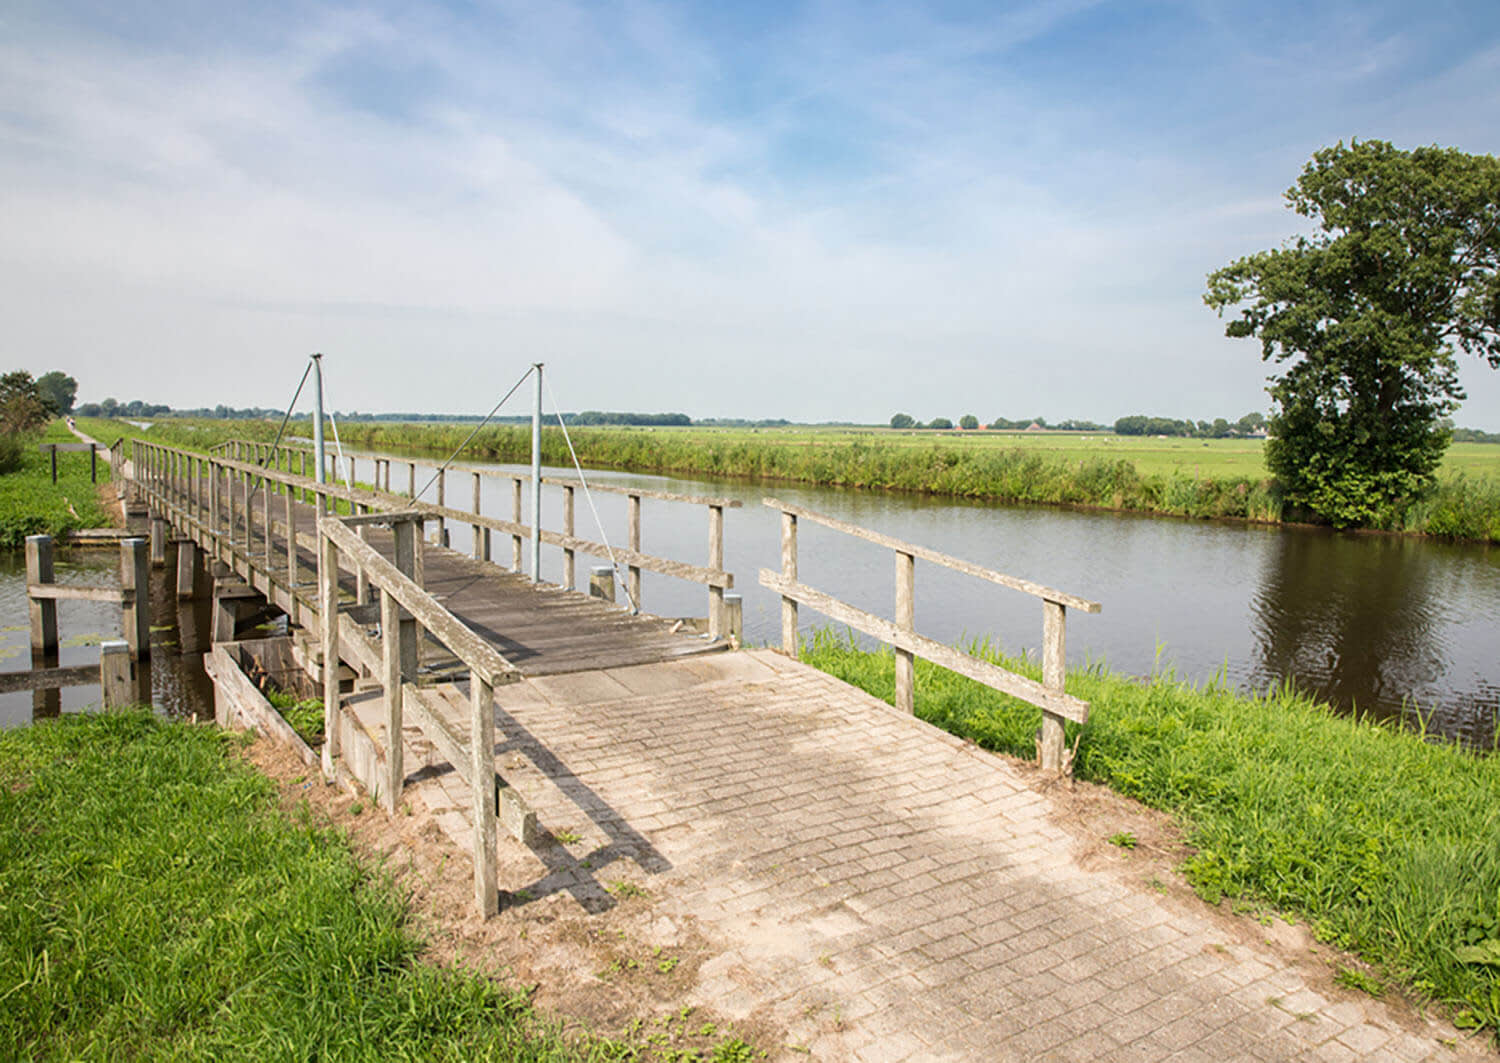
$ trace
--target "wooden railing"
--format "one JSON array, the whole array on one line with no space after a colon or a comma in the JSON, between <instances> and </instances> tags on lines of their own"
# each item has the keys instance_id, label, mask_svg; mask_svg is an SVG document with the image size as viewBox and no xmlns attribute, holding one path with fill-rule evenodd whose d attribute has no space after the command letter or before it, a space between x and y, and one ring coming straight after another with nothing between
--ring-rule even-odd
<instances>
[{"instance_id":1,"label":"wooden railing","mask_svg":"<svg viewBox=\"0 0 1500 1063\"><path fill-rule=\"evenodd\" d=\"M341 519L329 516L320 521L320 615L324 662L339 661L342 649L338 618L340 554L346 555L380 593L380 658L378 672L385 692L386 728L384 787L379 799L393 815L400 805L405 776L402 735L407 706L421 729L470 787L473 807L473 849L476 903L486 919L497 911L496 850L496 806L499 796L494 768L495 722L493 703L494 688L521 678L512 664L442 606L415 581L416 543L424 515L418 512L373 514ZM424 692L417 685L417 649L424 632L451 651L468 669L470 728L467 756L438 714L424 703ZM325 741L322 753L329 772L340 756L338 675L335 668L324 667ZM394 564L359 537L356 528L379 524L390 527L395 537Z\"/></svg>"},{"instance_id":2,"label":"wooden railing","mask_svg":"<svg viewBox=\"0 0 1500 1063\"><path fill-rule=\"evenodd\" d=\"M1043 724L1038 749L1042 768L1051 772L1065 771L1064 720L1086 723L1089 704L1065 692L1066 609L1070 607L1093 614L1102 610L1099 603L1008 575L815 512L769 498L763 504L781 512L781 572L761 569L759 583L782 595L782 646L793 658L799 654L798 615L799 602L895 648L896 706L906 712L914 711L914 657L924 659L1042 708ZM917 558L1043 599L1043 679L1041 683L914 632L915 562ZM801 518L895 551L895 620L891 621L859 609L798 581L797 526Z\"/></svg>"},{"instance_id":3,"label":"wooden railing","mask_svg":"<svg viewBox=\"0 0 1500 1063\"><path fill-rule=\"evenodd\" d=\"M652 572L704 585L708 590L708 623L710 637L724 637L729 627L724 608L724 593L734 587L733 575L724 570L724 509L743 505L736 499L678 494L641 488L589 483L588 491L626 496L627 516L624 545L611 546L576 535L575 493L585 485L573 477L542 477L542 484L562 488L561 530L541 529L541 542L561 548L563 564L560 585L567 590L578 589L576 554L606 558L611 555L626 568L626 591L635 608L642 608L641 573ZM437 542L447 545L446 522L471 526L474 558L493 562L492 533L507 535L512 539L510 569L521 572L524 545L532 530L522 519L523 485L531 481L528 474L504 472L483 466L453 464L435 472L435 503L416 501L416 461L408 461L408 487L405 495L390 492L391 457L345 455L351 482L357 482L356 461L370 462L374 489L355 488L352 496L335 484L331 469L325 470L331 497L356 497L366 506L402 507L423 513L435 522ZM706 566L694 565L645 553L642 549L641 501L646 498L707 507L708 556ZM295 466L300 479L305 480L309 463L316 471L316 458L309 461L310 451L296 441L275 446L250 441L229 440L210 448L216 453L233 456L221 460L227 464L239 462L290 474ZM481 513L482 479L509 481L510 520ZM446 504L449 474L471 477L471 509L460 509Z\"/></svg>"},{"instance_id":4,"label":"wooden railing","mask_svg":"<svg viewBox=\"0 0 1500 1063\"><path fill-rule=\"evenodd\" d=\"M131 482L155 509L304 627L316 625L322 647L325 717L324 768L331 776L342 753L338 663L344 659L381 678L386 696L387 742L378 799L392 812L399 806L404 782L402 728L408 715L471 788L474 799L475 901L486 917L497 911L495 833L500 789L494 767L494 688L518 680L516 668L422 588L422 526L432 516L424 509L392 509L383 494L325 483L242 460L171 448L137 439L131 442ZM467 669L471 708L468 747L443 721L433 692L418 683L419 647L424 637L445 647ZM340 572L354 575L354 605L369 603L378 591L381 622L377 642L341 607ZM362 537L373 526L388 526L394 537L394 561L388 560ZM310 499L318 515L316 529L299 530L297 499ZM315 594L300 577L305 565L298 548L316 559ZM281 513L273 513L272 498L282 498Z\"/></svg>"}]
</instances>

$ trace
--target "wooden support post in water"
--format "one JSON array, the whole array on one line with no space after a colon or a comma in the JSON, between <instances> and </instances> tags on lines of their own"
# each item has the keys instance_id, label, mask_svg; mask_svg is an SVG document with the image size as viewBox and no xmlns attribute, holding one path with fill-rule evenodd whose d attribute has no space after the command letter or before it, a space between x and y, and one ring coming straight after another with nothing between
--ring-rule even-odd
<instances>
[{"instance_id":1,"label":"wooden support post in water","mask_svg":"<svg viewBox=\"0 0 1500 1063\"><path fill-rule=\"evenodd\" d=\"M30 641L32 653L48 658L54 657L58 650L57 604L55 599L28 597L28 608L30 623ZM25 538L25 554L28 586L41 586L53 584L55 579L52 536L47 535L32 535Z\"/></svg>"},{"instance_id":2,"label":"wooden support post in water","mask_svg":"<svg viewBox=\"0 0 1500 1063\"><path fill-rule=\"evenodd\" d=\"M781 529L781 574L784 579L794 582L797 578L797 516L783 511ZM798 605L794 598L783 595L781 611L782 643L783 652L794 658L798 657L800 649L798 631Z\"/></svg>"},{"instance_id":3,"label":"wooden support post in water","mask_svg":"<svg viewBox=\"0 0 1500 1063\"><path fill-rule=\"evenodd\" d=\"M896 550L895 557L895 623L898 628L908 632L914 630L914 555ZM895 648L895 707L903 712L914 713L914 656L910 651Z\"/></svg>"},{"instance_id":4,"label":"wooden support post in water","mask_svg":"<svg viewBox=\"0 0 1500 1063\"><path fill-rule=\"evenodd\" d=\"M122 626L131 658L137 661L150 658L149 560L147 540L140 538L130 538L121 541L120 580L124 595L122 609Z\"/></svg>"},{"instance_id":5,"label":"wooden support post in water","mask_svg":"<svg viewBox=\"0 0 1500 1063\"><path fill-rule=\"evenodd\" d=\"M719 505L709 505L709 568L722 571L724 562L723 515L723 507ZM709 637L715 639L723 637L724 631L724 589L719 586L709 586Z\"/></svg>"},{"instance_id":6,"label":"wooden support post in water","mask_svg":"<svg viewBox=\"0 0 1500 1063\"><path fill-rule=\"evenodd\" d=\"M195 595L198 550L195 543L187 539L180 539L177 544L176 596L180 600L191 600Z\"/></svg>"},{"instance_id":7,"label":"wooden support post in water","mask_svg":"<svg viewBox=\"0 0 1500 1063\"><path fill-rule=\"evenodd\" d=\"M513 522L519 525L522 521L522 480L517 477L512 479ZM521 573L523 565L523 537L518 533L513 535L513 551L512 572Z\"/></svg>"},{"instance_id":8,"label":"wooden support post in water","mask_svg":"<svg viewBox=\"0 0 1500 1063\"><path fill-rule=\"evenodd\" d=\"M167 522L160 517L153 516L150 523L150 561L153 568L160 568L165 566L166 558Z\"/></svg>"},{"instance_id":9,"label":"wooden support post in water","mask_svg":"<svg viewBox=\"0 0 1500 1063\"><path fill-rule=\"evenodd\" d=\"M108 640L101 643L100 676L103 709L107 711L128 706L135 700L135 687L130 650L126 640Z\"/></svg>"},{"instance_id":10,"label":"wooden support post in water","mask_svg":"<svg viewBox=\"0 0 1500 1063\"><path fill-rule=\"evenodd\" d=\"M386 759L385 792L382 796L385 810L394 815L400 803L404 777L403 722L403 688L400 608L394 596L387 592L381 592L382 679L385 693Z\"/></svg>"},{"instance_id":11,"label":"wooden support post in water","mask_svg":"<svg viewBox=\"0 0 1500 1063\"><path fill-rule=\"evenodd\" d=\"M606 565L592 567L588 595L611 602L615 602L615 589L613 567Z\"/></svg>"},{"instance_id":12,"label":"wooden support post in water","mask_svg":"<svg viewBox=\"0 0 1500 1063\"><path fill-rule=\"evenodd\" d=\"M472 555L477 560L483 560L487 556L484 547L483 529L478 523L471 525L472 537ZM472 496L473 512L477 517L481 512L481 476L480 472L473 472L472 477Z\"/></svg>"},{"instance_id":13,"label":"wooden support post in water","mask_svg":"<svg viewBox=\"0 0 1500 1063\"><path fill-rule=\"evenodd\" d=\"M1044 600L1043 683L1049 690L1063 694L1065 687L1066 606L1050 600ZM1063 717L1044 709L1039 748L1040 767L1045 771L1060 773L1064 770L1065 733Z\"/></svg>"},{"instance_id":14,"label":"wooden support post in water","mask_svg":"<svg viewBox=\"0 0 1500 1063\"><path fill-rule=\"evenodd\" d=\"M338 586L338 550L336 544L319 534L320 621L323 656L324 741L323 750L323 768L325 776L330 782L336 778L338 758L340 754L339 683Z\"/></svg>"},{"instance_id":15,"label":"wooden support post in water","mask_svg":"<svg viewBox=\"0 0 1500 1063\"><path fill-rule=\"evenodd\" d=\"M496 800L494 760L495 730L493 689L490 683L471 670L470 676L471 728L471 784L474 830L475 897L483 919L488 919L498 912L496 834Z\"/></svg>"},{"instance_id":16,"label":"wooden support post in water","mask_svg":"<svg viewBox=\"0 0 1500 1063\"><path fill-rule=\"evenodd\" d=\"M571 538L575 533L575 489L569 485L563 485L563 534ZM576 552L570 548L563 548L563 567L562 586L567 590L574 590L576 586Z\"/></svg>"}]
</instances>

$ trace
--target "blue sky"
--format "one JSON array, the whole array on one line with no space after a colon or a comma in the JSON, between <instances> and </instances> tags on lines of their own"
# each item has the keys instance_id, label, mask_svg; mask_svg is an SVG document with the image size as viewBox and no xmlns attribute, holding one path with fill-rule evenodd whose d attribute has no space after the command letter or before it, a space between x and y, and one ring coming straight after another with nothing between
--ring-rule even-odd
<instances>
[{"instance_id":1,"label":"blue sky","mask_svg":"<svg viewBox=\"0 0 1500 1063\"><path fill-rule=\"evenodd\" d=\"M1352 136L1500 153L1500 5L1485 3L656 4L15 3L0 12L0 303L10 365L76 375L83 399L284 405L311 350L325 351L331 403L346 410L486 411L531 360L546 360L564 407L683 411L695 415L882 421L898 409L919 416L1115 418L1130 413L1232 418L1267 405L1256 344L1229 340L1200 299L1206 272L1299 231L1280 196L1315 149ZM1500 374L1466 364L1464 423L1500 430Z\"/></svg>"}]
</instances>

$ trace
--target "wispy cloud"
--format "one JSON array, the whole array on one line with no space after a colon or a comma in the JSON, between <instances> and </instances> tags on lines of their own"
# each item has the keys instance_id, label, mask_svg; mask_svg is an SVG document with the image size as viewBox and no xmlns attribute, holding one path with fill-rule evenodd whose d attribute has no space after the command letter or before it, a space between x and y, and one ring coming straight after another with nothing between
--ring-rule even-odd
<instances>
[{"instance_id":1,"label":"wispy cloud","mask_svg":"<svg viewBox=\"0 0 1500 1063\"><path fill-rule=\"evenodd\" d=\"M227 367L246 356L296 358L316 346L356 362L338 401L367 408L475 409L527 357L554 359L576 405L682 408L694 413L880 418L899 405L931 417L967 401L981 414L1113 417L1142 408L1203 417L1264 405L1254 351L1226 340L1198 299L1204 272L1295 229L1278 198L1312 148L1343 135L1387 135L1374 120L1388 116L1416 140L1463 138L1469 150L1494 150L1494 129L1451 117L1462 93L1494 101L1494 26L1462 42L1393 8L1350 5L1311 17L1255 5L1199 3L1142 13L1125 4L685 6L638 2L616 5L500 3L485 7L225 7L212 18L167 10L46 8L11 18L0 52L0 279L7 318L35 368L66 367L82 379L85 396L130 392L185 405L216 401ZM115 356L149 354L177 370L144 388ZM268 380L242 401L273 402L281 384Z\"/></svg>"}]
</instances>

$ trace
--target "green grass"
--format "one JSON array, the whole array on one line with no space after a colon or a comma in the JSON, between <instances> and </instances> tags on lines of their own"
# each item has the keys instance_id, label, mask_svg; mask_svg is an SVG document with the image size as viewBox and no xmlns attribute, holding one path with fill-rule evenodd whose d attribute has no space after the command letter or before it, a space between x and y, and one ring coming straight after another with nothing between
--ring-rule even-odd
<instances>
[{"instance_id":1,"label":"green grass","mask_svg":"<svg viewBox=\"0 0 1500 1063\"><path fill-rule=\"evenodd\" d=\"M27 536L37 534L63 535L75 529L110 526L109 517L98 503L95 484L90 482L88 453L58 453L58 481L55 486L51 480L50 458L38 450L38 442L78 442L61 421L51 423L39 437L27 437L20 440L19 468L0 474L0 548L22 547ZM99 484L109 482L108 456L101 455L98 464Z\"/></svg>"},{"instance_id":2,"label":"green grass","mask_svg":"<svg viewBox=\"0 0 1500 1063\"><path fill-rule=\"evenodd\" d=\"M1140 682L1095 668L1069 673L1068 690L1091 703L1090 719L1080 739L1075 772L1179 818L1195 851L1181 868L1200 895L1213 904L1226 897L1256 902L1307 921L1320 939L1353 951L1409 990L1450 1005L1460 1025L1500 1029L1500 758L1477 756L1400 731L1335 716L1322 705L1285 689L1248 697L1215 682L1195 687L1165 674ZM917 715L986 748L1031 759L1040 711L921 660L917 661ZM825 628L805 650L803 660L889 701L894 701L893 655L861 651L848 637ZM979 653L1039 679L1039 668L980 647Z\"/></svg>"},{"instance_id":3,"label":"green grass","mask_svg":"<svg viewBox=\"0 0 1500 1063\"><path fill-rule=\"evenodd\" d=\"M227 752L236 739L211 728L167 722L142 712L70 717L0 734L0 1058L48 1060L143 1058L185 1060L547 1060L628 1058L632 1050L609 1042L565 1039L535 1016L524 995L469 972L424 964L401 896L389 881L360 867L342 836L313 825L308 813L289 819L277 809L273 784Z\"/></svg>"},{"instance_id":4,"label":"green grass","mask_svg":"<svg viewBox=\"0 0 1500 1063\"><path fill-rule=\"evenodd\" d=\"M728 477L898 491L1016 503L1075 505L1198 518L1228 518L1277 523L1298 515L1284 512L1279 490L1264 468L1262 441L1122 437L1104 433L945 432L834 428L667 428L611 427L573 429L572 439L584 465L715 478ZM1429 533L1449 538L1500 541L1500 445L1467 443L1450 446L1436 491L1393 517L1387 530ZM469 434L473 426L362 422L341 426L343 442L358 449L447 457ZM155 423L147 433L118 422L89 422L86 428L109 440L123 433L201 450L226 437L272 440L277 426L269 422L168 420ZM529 428L493 425L477 432L464 457L513 463L529 460ZM571 462L560 430L543 431L543 461L560 466Z\"/></svg>"},{"instance_id":5,"label":"green grass","mask_svg":"<svg viewBox=\"0 0 1500 1063\"><path fill-rule=\"evenodd\" d=\"M273 688L264 691L268 701L308 745L315 749L321 745L324 735L324 705L321 698L299 699L294 695Z\"/></svg>"}]
</instances>

